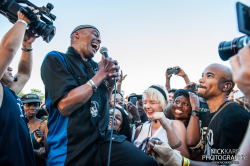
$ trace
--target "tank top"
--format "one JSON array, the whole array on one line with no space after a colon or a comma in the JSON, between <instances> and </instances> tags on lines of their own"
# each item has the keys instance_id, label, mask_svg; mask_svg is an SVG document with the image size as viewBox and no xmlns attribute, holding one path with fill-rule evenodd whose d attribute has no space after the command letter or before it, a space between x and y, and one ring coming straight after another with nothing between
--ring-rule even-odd
<instances>
[{"instance_id":1,"label":"tank top","mask_svg":"<svg viewBox=\"0 0 250 166\"><path fill-rule=\"evenodd\" d=\"M34 150L38 150L41 146L40 145L36 140L34 134L34 132L30 133L31 138ZM42 120L40 123L40 125L38 129L40 129L43 122Z\"/></svg>"},{"instance_id":2,"label":"tank top","mask_svg":"<svg viewBox=\"0 0 250 166\"><path fill-rule=\"evenodd\" d=\"M161 126L152 136L151 133L151 122L145 122L142 127L141 131L138 136L136 140L134 141L134 145L138 147L143 150L147 147L144 146L146 146L148 139L153 138L153 137L158 138L165 143L168 143L168 139L166 130ZM146 145L141 145L144 144ZM172 121L171 122L172 124Z\"/></svg>"},{"instance_id":3,"label":"tank top","mask_svg":"<svg viewBox=\"0 0 250 166\"><path fill-rule=\"evenodd\" d=\"M14 91L13 91L1 83L0 86L3 86L3 99L2 104L0 108L0 149L0 165L17 165L22 166L31 165L35 165L35 161L30 137L28 128L26 124L25 119L23 108L23 105L21 101Z\"/></svg>"}]
</instances>

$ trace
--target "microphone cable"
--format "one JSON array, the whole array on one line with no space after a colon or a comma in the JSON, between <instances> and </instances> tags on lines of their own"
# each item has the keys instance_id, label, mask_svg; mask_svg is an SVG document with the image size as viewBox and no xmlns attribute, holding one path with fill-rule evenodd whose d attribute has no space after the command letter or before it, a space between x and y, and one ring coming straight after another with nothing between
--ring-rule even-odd
<instances>
[{"instance_id":1,"label":"microphone cable","mask_svg":"<svg viewBox=\"0 0 250 166\"><path fill-rule=\"evenodd\" d=\"M117 90L116 85L116 78L115 80L115 87L114 91L115 89L114 98L114 102L113 113L112 122L111 133L110 138L109 151L108 158L108 162L107 166L110 166L110 162L111 152L112 142L113 132L114 122L115 112L116 98L116 88ZM111 95L112 97L112 93L111 91Z\"/></svg>"}]
</instances>

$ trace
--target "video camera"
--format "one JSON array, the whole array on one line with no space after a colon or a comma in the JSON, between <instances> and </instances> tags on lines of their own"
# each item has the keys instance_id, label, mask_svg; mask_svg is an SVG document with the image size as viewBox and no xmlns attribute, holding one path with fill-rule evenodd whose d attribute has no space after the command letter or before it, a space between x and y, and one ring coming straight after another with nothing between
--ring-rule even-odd
<instances>
[{"instance_id":1,"label":"video camera","mask_svg":"<svg viewBox=\"0 0 250 166\"><path fill-rule=\"evenodd\" d=\"M231 57L238 53L238 51L249 43L250 39L250 7L247 6L239 2L237 2L236 5L237 16L238 24L239 31L246 34L247 35L236 38L231 41L226 41L220 42L218 49L220 58L224 61L228 60Z\"/></svg>"},{"instance_id":2,"label":"video camera","mask_svg":"<svg viewBox=\"0 0 250 166\"><path fill-rule=\"evenodd\" d=\"M49 43L55 35L56 29L53 25L53 20L54 22L56 18L57 17L49 12L55 7L53 5L49 3L44 7L38 7L33 4L27 0L0 0L0 13L7 17L11 23L15 23L18 18L17 13L19 10L32 22L29 24L29 28L31 29L40 36L42 36L43 40ZM33 8L40 11L37 14L41 16L39 20L36 15L27 7L23 7L20 3L26 4L29 6L35 7Z\"/></svg>"}]
</instances>

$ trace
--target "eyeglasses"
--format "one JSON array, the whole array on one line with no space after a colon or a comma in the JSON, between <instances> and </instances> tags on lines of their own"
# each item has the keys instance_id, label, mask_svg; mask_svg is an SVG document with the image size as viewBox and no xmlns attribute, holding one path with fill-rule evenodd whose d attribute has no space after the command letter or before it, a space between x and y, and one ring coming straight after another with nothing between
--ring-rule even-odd
<instances>
[{"instance_id":1,"label":"eyeglasses","mask_svg":"<svg viewBox=\"0 0 250 166\"><path fill-rule=\"evenodd\" d=\"M40 106L40 103L24 103L23 105L26 107L31 107L29 106L38 107Z\"/></svg>"}]
</instances>

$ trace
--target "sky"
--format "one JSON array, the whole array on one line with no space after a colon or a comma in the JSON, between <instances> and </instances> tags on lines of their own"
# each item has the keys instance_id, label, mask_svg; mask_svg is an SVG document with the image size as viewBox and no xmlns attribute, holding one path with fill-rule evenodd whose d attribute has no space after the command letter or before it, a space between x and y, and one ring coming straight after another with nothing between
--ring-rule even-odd
<instances>
[{"instance_id":1,"label":"sky","mask_svg":"<svg viewBox=\"0 0 250 166\"><path fill-rule=\"evenodd\" d=\"M56 29L56 34L50 43L44 42L40 36L33 44L33 56L34 60L32 74L30 79L22 91L29 94L31 88L39 89L44 93L44 87L40 75L40 68L43 60L46 54L53 50L65 52L70 44L70 34L75 27L82 24L90 24L96 26L99 30L101 34L102 46L108 47L109 52L109 56L118 61L121 69L127 76L122 84L122 89L126 95L133 93L142 94L143 91L153 84L165 85L165 72L168 67L180 66L186 73L192 82L198 82L204 69L211 63L219 63L230 67L229 61L222 61L219 56L218 51L218 46L221 41L230 41L237 37L244 36L238 30L236 11L236 0L150 0L93 0L89 1L85 0L72 0L68 1L56 0L29 0L38 7L51 3L54 5L54 9L50 12L58 17L54 22ZM0 39L14 25L5 17L0 14ZM184 80L180 77L173 75L170 83L172 88L183 88L185 84ZM10 65L14 69L13 74L17 72L18 63L21 56L21 48ZM93 59L98 62L101 60L101 54L98 52ZM250 6L250 0L240 0L240 2Z\"/></svg>"}]
</instances>

